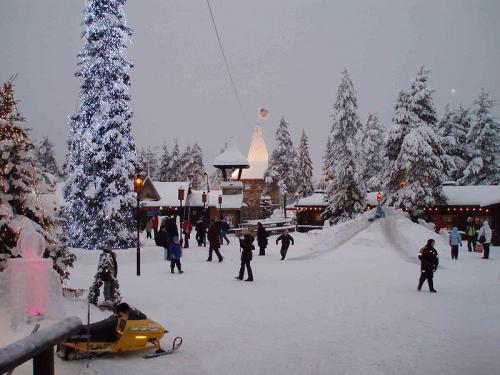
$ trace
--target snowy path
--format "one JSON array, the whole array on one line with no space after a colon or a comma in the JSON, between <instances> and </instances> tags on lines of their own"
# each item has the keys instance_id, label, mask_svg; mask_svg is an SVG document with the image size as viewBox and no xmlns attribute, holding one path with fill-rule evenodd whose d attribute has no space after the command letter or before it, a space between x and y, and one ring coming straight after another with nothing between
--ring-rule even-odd
<instances>
[{"instance_id":1,"label":"snowy path","mask_svg":"<svg viewBox=\"0 0 500 375\"><path fill-rule=\"evenodd\" d=\"M270 238L268 253L265 257L254 256L253 266L256 280L253 284L234 280L239 266L239 253L234 236L232 245L221 248L226 260L222 263L206 263L206 249L197 247L187 250L183 259L185 273L172 275L162 257L162 251L154 246L143 248L143 276L135 277L135 253L134 249L118 252L121 289L126 300L144 310L149 316L165 325L172 332L163 340L168 343L174 335L184 336L184 346L174 355L144 361L138 353L96 359L91 366L102 374L268 374L497 374L500 363L498 352L500 329L498 314L500 309L499 278L500 255L495 248L491 261L481 261L476 254L460 251L459 260L451 262L446 245L438 241L441 258L447 269L437 271L435 281L438 295L416 291L418 266L402 258L387 238L381 221L376 221L347 240L332 235L329 240L322 234L314 237L295 233L296 245L291 247L287 261L279 261L279 249L273 243L275 237ZM433 232L395 217L395 232L399 236L406 225L406 248L417 253L420 244ZM72 279L72 286L87 286L92 278L98 254L78 251L79 261ZM63 362L57 359L56 366L61 374L77 373L84 368L84 362ZM69 300L66 308L72 313L85 317L85 303ZM96 310L92 319L97 319L104 314Z\"/></svg>"}]
</instances>

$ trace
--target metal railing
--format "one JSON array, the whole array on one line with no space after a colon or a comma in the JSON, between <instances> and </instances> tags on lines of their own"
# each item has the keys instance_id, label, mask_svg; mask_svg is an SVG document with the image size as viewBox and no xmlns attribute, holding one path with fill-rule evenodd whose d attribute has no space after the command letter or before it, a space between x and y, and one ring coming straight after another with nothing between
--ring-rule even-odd
<instances>
[{"instance_id":1,"label":"metal railing","mask_svg":"<svg viewBox=\"0 0 500 375\"><path fill-rule=\"evenodd\" d=\"M54 346L62 342L70 336L78 331L82 326L82 321L77 317L70 317L62 321L51 326L41 330L0 349L0 374L8 373L17 367L33 358L33 375L54 375Z\"/></svg>"}]
</instances>

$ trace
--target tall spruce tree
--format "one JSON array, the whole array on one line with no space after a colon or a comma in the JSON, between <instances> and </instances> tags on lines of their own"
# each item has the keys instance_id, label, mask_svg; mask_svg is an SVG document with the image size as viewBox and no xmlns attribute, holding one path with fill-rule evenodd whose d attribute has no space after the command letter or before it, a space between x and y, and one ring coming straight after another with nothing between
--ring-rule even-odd
<instances>
[{"instance_id":1,"label":"tall spruce tree","mask_svg":"<svg viewBox=\"0 0 500 375\"><path fill-rule=\"evenodd\" d=\"M76 257L69 252L63 240L57 219L51 211L45 210L41 200L39 187L43 177L36 167L33 157L33 151L34 147L22 125L24 119L17 111L13 83L9 81L0 88L0 271L6 267L6 259L19 255L16 245L21 230L31 224L35 230L43 235L45 239L45 251L43 255L46 258L52 258L54 269L58 272L62 279L68 279L70 270Z\"/></svg>"},{"instance_id":2,"label":"tall spruce tree","mask_svg":"<svg viewBox=\"0 0 500 375\"><path fill-rule=\"evenodd\" d=\"M296 162L297 156L288 129L288 124L282 116L275 134L276 138L276 143L268 163L268 167L264 174L264 178L269 187L275 184L279 187L281 194L293 194L295 191L297 183L297 167Z\"/></svg>"},{"instance_id":3,"label":"tall spruce tree","mask_svg":"<svg viewBox=\"0 0 500 375\"><path fill-rule=\"evenodd\" d=\"M183 180L190 180L192 188L199 189L203 184L205 177L205 170L203 162L203 153L200 147L197 142L191 147L186 147L186 153L184 158L185 162L183 172Z\"/></svg>"},{"instance_id":4,"label":"tall spruce tree","mask_svg":"<svg viewBox=\"0 0 500 375\"><path fill-rule=\"evenodd\" d=\"M314 188L312 182L313 166L310 158L308 142L308 138L303 129L302 133L298 148L297 157L298 182L297 187L297 193L302 197L306 197L314 193Z\"/></svg>"},{"instance_id":5,"label":"tall spruce tree","mask_svg":"<svg viewBox=\"0 0 500 375\"><path fill-rule=\"evenodd\" d=\"M165 182L170 181L169 175L170 171L171 156L168 150L168 147L165 143L162 147L162 153L159 160L159 170L158 175L157 177L159 181Z\"/></svg>"},{"instance_id":6,"label":"tall spruce tree","mask_svg":"<svg viewBox=\"0 0 500 375\"><path fill-rule=\"evenodd\" d=\"M53 143L49 141L48 137L46 136L36 145L35 152L35 156L36 166L43 172L49 173L57 178L61 177L61 172L57 164L55 156L54 147Z\"/></svg>"},{"instance_id":7,"label":"tall spruce tree","mask_svg":"<svg viewBox=\"0 0 500 375\"><path fill-rule=\"evenodd\" d=\"M471 119L469 111L461 105L459 107L456 111L451 110L448 104L446 105L443 115L439 122L439 131L443 139L443 147L446 154L453 159L454 165L455 167L446 173L447 177L452 180L457 181L463 176L463 172L468 165L470 152L468 149L467 138L467 134L471 124Z\"/></svg>"},{"instance_id":8,"label":"tall spruce tree","mask_svg":"<svg viewBox=\"0 0 500 375\"><path fill-rule=\"evenodd\" d=\"M414 215L419 215L424 207L441 203L445 200L442 190L442 182L444 175L444 170L448 162L447 158L441 145L441 140L435 131L437 121L432 98L433 90L428 87L428 72L422 67L419 71L408 92L400 92L396 106L393 119L394 127L391 131L386 146L386 155L390 164L386 170L386 202L390 205L407 209Z\"/></svg>"},{"instance_id":9,"label":"tall spruce tree","mask_svg":"<svg viewBox=\"0 0 500 375\"><path fill-rule=\"evenodd\" d=\"M463 184L467 184L478 185L482 184L487 185L500 183L500 125L496 120L491 110L496 104L495 100L491 99L489 93L483 90L475 101L474 99L473 116L473 120L467 135L467 141L470 160L464 171L463 176L459 181Z\"/></svg>"},{"instance_id":10,"label":"tall spruce tree","mask_svg":"<svg viewBox=\"0 0 500 375\"><path fill-rule=\"evenodd\" d=\"M133 216L135 208L135 196L132 190L131 181L135 173L134 161L135 157L134 142L130 131L132 114L129 104L129 71L133 66L125 55L125 49L132 32L126 23L124 11L125 0L89 0L84 11L83 33L84 46L78 56L80 69L75 75L81 80L79 111L70 119L70 141L69 175L66 186L67 204L63 212L66 220L65 232L72 246L92 249L110 246L117 248L124 248L133 246L136 240Z\"/></svg>"},{"instance_id":11,"label":"tall spruce tree","mask_svg":"<svg viewBox=\"0 0 500 375\"><path fill-rule=\"evenodd\" d=\"M183 155L180 150L178 139L174 139L174 145L170 154L170 163L168 171L169 181L181 181L183 178Z\"/></svg>"},{"instance_id":12,"label":"tall spruce tree","mask_svg":"<svg viewBox=\"0 0 500 375\"><path fill-rule=\"evenodd\" d=\"M357 113L357 100L352 82L346 70L342 74L342 79L338 89L334 110L332 127L330 133L330 148L327 152L327 159L325 164L329 165L329 172L332 177L327 187L326 196L328 205L325 210L323 217L333 223L349 220L359 213L363 212L365 200L365 186L362 176L362 165L358 157L359 145L358 139L361 126Z\"/></svg>"},{"instance_id":13,"label":"tall spruce tree","mask_svg":"<svg viewBox=\"0 0 500 375\"><path fill-rule=\"evenodd\" d=\"M384 145L384 129L376 114L372 114L370 113L366 122L361 130L360 139L361 151L363 155L363 179L366 183L367 191L377 191L381 189L383 182L383 174L385 166Z\"/></svg>"}]
</instances>

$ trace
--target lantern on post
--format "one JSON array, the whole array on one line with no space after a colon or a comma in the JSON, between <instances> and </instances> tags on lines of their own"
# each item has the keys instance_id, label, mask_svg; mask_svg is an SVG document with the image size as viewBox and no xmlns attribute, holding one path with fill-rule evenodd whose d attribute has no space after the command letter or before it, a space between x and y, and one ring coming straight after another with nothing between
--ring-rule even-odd
<instances>
[{"instance_id":1,"label":"lantern on post","mask_svg":"<svg viewBox=\"0 0 500 375\"><path fill-rule=\"evenodd\" d=\"M134 181L134 190L137 194L137 211L136 215L137 235L137 253L136 257L137 269L137 276L140 276L140 193L142 192L142 188L144 181L144 180L141 175L138 174L135 178Z\"/></svg>"},{"instance_id":2,"label":"lantern on post","mask_svg":"<svg viewBox=\"0 0 500 375\"><path fill-rule=\"evenodd\" d=\"M204 218L207 222L208 220L208 219L206 211L207 195L208 194L204 191L203 190L202 197L203 206Z\"/></svg>"},{"instance_id":3,"label":"lantern on post","mask_svg":"<svg viewBox=\"0 0 500 375\"><path fill-rule=\"evenodd\" d=\"M220 195L218 196L219 212L219 216L222 221L223 216L222 218L222 203L223 199L222 195Z\"/></svg>"}]
</instances>

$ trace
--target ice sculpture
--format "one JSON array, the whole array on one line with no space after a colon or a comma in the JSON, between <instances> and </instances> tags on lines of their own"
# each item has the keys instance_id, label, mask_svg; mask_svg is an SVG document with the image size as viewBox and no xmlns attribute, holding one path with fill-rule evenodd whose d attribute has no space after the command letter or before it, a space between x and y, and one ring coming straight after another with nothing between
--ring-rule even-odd
<instances>
[{"instance_id":1,"label":"ice sculpture","mask_svg":"<svg viewBox=\"0 0 500 375\"><path fill-rule=\"evenodd\" d=\"M5 275L7 279L7 295L8 307L11 312L13 325L15 326L22 322L27 322L40 319L60 319L65 317L62 293L62 288L59 276L53 269L53 260L42 258L45 247L45 240L43 236L32 228L26 227L20 234L17 245L21 258L12 258L7 260L7 267Z\"/></svg>"}]
</instances>

